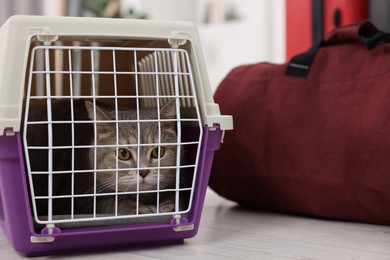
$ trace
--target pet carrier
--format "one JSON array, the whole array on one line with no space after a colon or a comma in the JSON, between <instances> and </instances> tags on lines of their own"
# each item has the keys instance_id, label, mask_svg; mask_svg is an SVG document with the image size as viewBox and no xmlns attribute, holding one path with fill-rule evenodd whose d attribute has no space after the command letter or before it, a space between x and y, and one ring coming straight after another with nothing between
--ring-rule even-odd
<instances>
[{"instance_id":1,"label":"pet carrier","mask_svg":"<svg viewBox=\"0 0 390 260\"><path fill-rule=\"evenodd\" d=\"M95 248L180 241L194 236L198 228L214 151L218 149L224 130L233 129L231 116L221 116L218 105L213 102L196 28L190 23L92 18L13 16L1 27L0 36L0 145L0 194L1 198L0 217L3 230L16 250L29 255L47 254Z\"/></svg>"}]
</instances>

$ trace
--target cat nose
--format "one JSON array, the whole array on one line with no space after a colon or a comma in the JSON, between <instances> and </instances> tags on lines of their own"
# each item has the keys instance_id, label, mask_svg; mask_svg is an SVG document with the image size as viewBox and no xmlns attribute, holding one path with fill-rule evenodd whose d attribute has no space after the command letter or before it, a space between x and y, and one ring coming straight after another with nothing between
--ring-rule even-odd
<instances>
[{"instance_id":1,"label":"cat nose","mask_svg":"<svg viewBox=\"0 0 390 260\"><path fill-rule=\"evenodd\" d=\"M150 171L148 170L139 170L139 175L144 178L148 175Z\"/></svg>"}]
</instances>

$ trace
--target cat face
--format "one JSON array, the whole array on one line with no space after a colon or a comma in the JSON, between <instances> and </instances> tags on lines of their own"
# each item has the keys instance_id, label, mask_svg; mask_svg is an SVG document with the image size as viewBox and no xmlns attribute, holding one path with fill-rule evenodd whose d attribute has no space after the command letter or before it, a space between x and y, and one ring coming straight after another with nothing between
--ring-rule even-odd
<instances>
[{"instance_id":1,"label":"cat face","mask_svg":"<svg viewBox=\"0 0 390 260\"><path fill-rule=\"evenodd\" d=\"M122 122L118 121L118 137L117 139L116 123L97 123L97 145L119 145L118 149L112 147L96 148L96 168L108 170L103 172L97 172L96 176L97 180L97 192L114 192L117 185L117 190L121 192L128 191L137 191L137 185L139 190L150 190L165 189L174 187L176 180L176 158L177 144L176 123L173 121L159 122ZM160 119L166 119L176 120L176 111L175 102L169 101L160 111ZM100 106L96 106L96 120L116 120L116 115L115 111L107 110ZM137 120L137 115L136 111L130 110L117 111L118 120ZM157 109L147 110L139 110L139 119L144 120L157 119ZM94 116L93 104L88 101L85 104L89 114L90 119L93 120ZM93 169L95 165L95 158L94 151L91 149L89 159Z\"/></svg>"}]
</instances>

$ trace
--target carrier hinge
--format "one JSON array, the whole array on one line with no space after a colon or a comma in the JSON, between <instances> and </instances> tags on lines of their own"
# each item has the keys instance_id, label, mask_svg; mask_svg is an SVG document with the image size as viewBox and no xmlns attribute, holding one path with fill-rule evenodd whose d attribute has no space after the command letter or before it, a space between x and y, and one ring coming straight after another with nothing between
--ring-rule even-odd
<instances>
[{"instance_id":1,"label":"carrier hinge","mask_svg":"<svg viewBox=\"0 0 390 260\"><path fill-rule=\"evenodd\" d=\"M189 32L186 32L172 31L168 39L168 43L170 44L172 48L177 48L182 45L186 44L188 38L189 39L191 35Z\"/></svg>"},{"instance_id":2,"label":"carrier hinge","mask_svg":"<svg viewBox=\"0 0 390 260\"><path fill-rule=\"evenodd\" d=\"M15 136L15 132L12 127L6 127L5 129L4 127L3 134L3 135L8 136Z\"/></svg>"},{"instance_id":3,"label":"carrier hinge","mask_svg":"<svg viewBox=\"0 0 390 260\"><path fill-rule=\"evenodd\" d=\"M42 233L46 233L48 236L44 236L40 237L36 236L32 236L30 237L30 241L33 243L49 243L54 242L55 238L56 237L50 236L49 235L56 233L55 232L55 225L53 224L47 224Z\"/></svg>"},{"instance_id":4,"label":"carrier hinge","mask_svg":"<svg viewBox=\"0 0 390 260\"><path fill-rule=\"evenodd\" d=\"M175 215L172 220L171 223L171 224L176 225L178 226L173 227L173 230L177 232L185 231L189 231L194 229L194 224L190 224L188 223L188 219L181 217L181 215Z\"/></svg>"},{"instance_id":5,"label":"carrier hinge","mask_svg":"<svg viewBox=\"0 0 390 260\"><path fill-rule=\"evenodd\" d=\"M43 43L43 44L47 46L52 44L52 42L54 42L58 40L59 36L55 34L51 33L51 32L50 28L46 27L30 27L32 28L28 28L28 33L31 34L35 34L38 40L39 41Z\"/></svg>"}]
</instances>

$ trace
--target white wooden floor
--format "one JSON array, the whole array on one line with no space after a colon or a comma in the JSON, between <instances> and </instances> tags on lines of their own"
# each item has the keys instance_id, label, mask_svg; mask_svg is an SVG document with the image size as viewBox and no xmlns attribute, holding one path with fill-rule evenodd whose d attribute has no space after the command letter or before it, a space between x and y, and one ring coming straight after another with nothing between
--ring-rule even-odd
<instances>
[{"instance_id":1,"label":"white wooden floor","mask_svg":"<svg viewBox=\"0 0 390 260\"><path fill-rule=\"evenodd\" d=\"M200 259L204 260L215 259L299 259L303 260L316 259L366 259L370 260L383 259L390 259L390 226L373 225L321 220L315 219L258 212L240 208L233 203L219 197L209 189L206 201L200 229L198 234L195 238L186 240L184 244L158 247L87 253L83 254L34 258L35 259L91 259L95 260L102 259L128 259L143 260L158 259L181 260ZM0 259L22 259L23 257L14 252L4 235L0 231Z\"/></svg>"}]
</instances>

